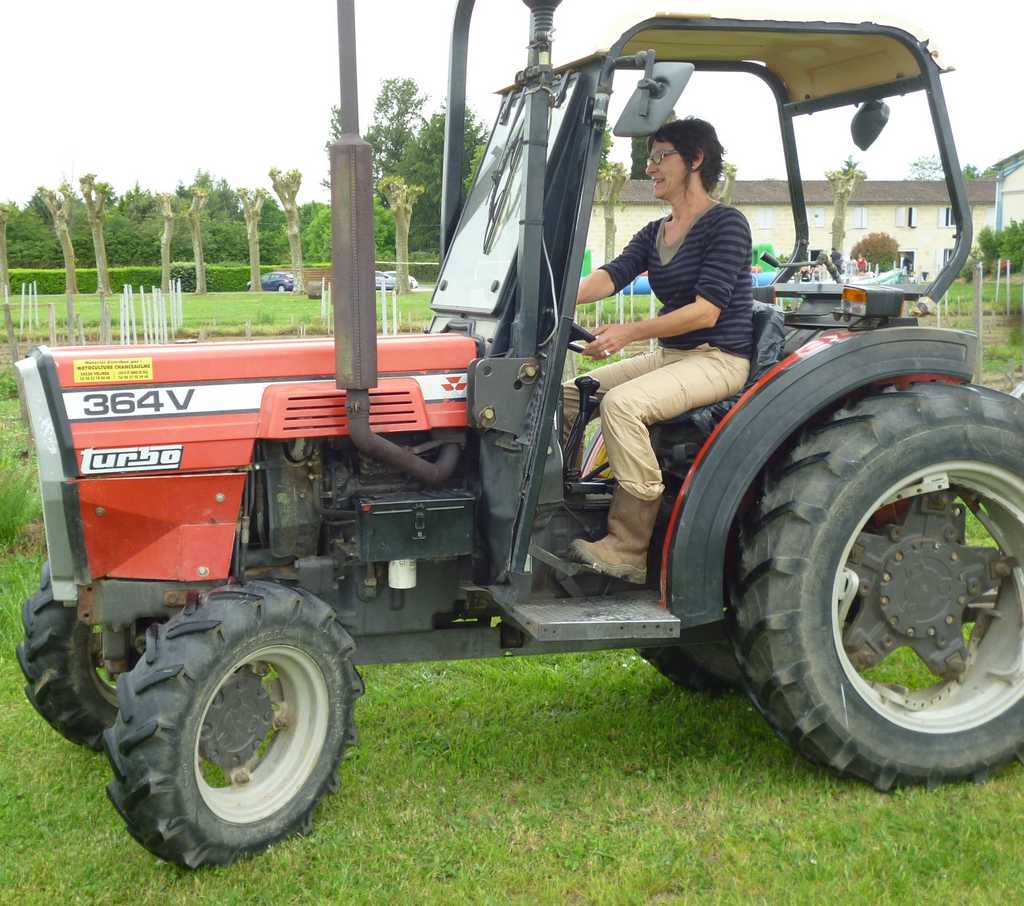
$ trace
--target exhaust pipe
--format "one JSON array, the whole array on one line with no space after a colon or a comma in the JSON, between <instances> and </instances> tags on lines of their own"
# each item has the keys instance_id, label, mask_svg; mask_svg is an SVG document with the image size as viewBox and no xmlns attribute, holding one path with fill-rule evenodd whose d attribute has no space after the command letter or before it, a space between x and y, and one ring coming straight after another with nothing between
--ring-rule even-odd
<instances>
[{"instance_id":1,"label":"exhaust pipe","mask_svg":"<svg viewBox=\"0 0 1024 906\"><path fill-rule=\"evenodd\" d=\"M440 484L452 475L459 458L459 444L444 445L434 464L374 433L369 424L369 389L378 385L375 284L373 280L374 266L372 149L359 135L354 0L337 0L340 64L342 136L330 148L332 227L332 277L335 294L335 337L336 387L346 390L350 437L359 451L428 485Z\"/></svg>"},{"instance_id":2,"label":"exhaust pipe","mask_svg":"<svg viewBox=\"0 0 1024 906\"><path fill-rule=\"evenodd\" d=\"M442 446L436 462L432 463L373 432L369 424L369 393L365 390L350 390L347 394L347 412L349 433L357 449L374 459L429 485L441 484L453 475L460 456L460 446L456 443L446 444Z\"/></svg>"}]
</instances>

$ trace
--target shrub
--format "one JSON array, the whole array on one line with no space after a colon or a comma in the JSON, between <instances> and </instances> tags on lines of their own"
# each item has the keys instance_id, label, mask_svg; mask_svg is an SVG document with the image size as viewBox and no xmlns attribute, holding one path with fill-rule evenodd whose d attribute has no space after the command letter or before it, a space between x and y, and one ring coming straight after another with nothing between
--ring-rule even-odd
<instances>
[{"instance_id":1,"label":"shrub","mask_svg":"<svg viewBox=\"0 0 1024 906\"><path fill-rule=\"evenodd\" d=\"M1020 272L1024 265L1024 222L1013 221L998 234L999 239L999 250L1002 258L1009 259L1013 272Z\"/></svg>"},{"instance_id":2,"label":"shrub","mask_svg":"<svg viewBox=\"0 0 1024 906\"><path fill-rule=\"evenodd\" d=\"M855 245L851 252L851 257L855 258L863 255L870 265L878 265L882 269L893 266L898 258L899 247L896 239L885 233L877 232L868 234Z\"/></svg>"},{"instance_id":3,"label":"shrub","mask_svg":"<svg viewBox=\"0 0 1024 906\"><path fill-rule=\"evenodd\" d=\"M35 485L34 476L24 463L17 462L5 456L0 455L0 547L11 544L16 541L25 525L39 516L39 503Z\"/></svg>"},{"instance_id":4,"label":"shrub","mask_svg":"<svg viewBox=\"0 0 1024 906\"><path fill-rule=\"evenodd\" d=\"M39 295L59 295L65 292L65 272L63 268L36 269L16 268L10 271L11 296L20 294L21 285L36 281ZM162 273L160 266L131 266L109 268L112 293L120 293L125 285L148 288L160 286ZM209 292L233 292L244 291L249 277L249 266L245 264L206 265ZM183 292L195 292L195 265L191 262L171 262L171 279L181 278ZM97 286L96 270L92 268L76 268L76 275L80 293L95 293ZM276 269L290 270L289 266L262 265L261 272L266 273Z\"/></svg>"}]
</instances>

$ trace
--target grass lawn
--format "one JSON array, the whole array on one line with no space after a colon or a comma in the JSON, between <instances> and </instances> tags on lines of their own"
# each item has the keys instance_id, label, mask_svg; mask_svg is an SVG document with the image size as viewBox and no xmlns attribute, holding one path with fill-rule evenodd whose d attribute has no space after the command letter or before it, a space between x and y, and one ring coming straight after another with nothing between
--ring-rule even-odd
<instances>
[{"instance_id":1,"label":"grass lawn","mask_svg":"<svg viewBox=\"0 0 1024 906\"><path fill-rule=\"evenodd\" d=\"M38 523L4 535L4 524L23 519L16 497L35 494L34 459L5 366L0 377L0 791L0 903L273 904L338 901L347 903L750 904L1020 902L1024 876L1024 770L1014 765L986 783L882 794L809 765L778 739L743 696L710 698L679 690L631 651L512 660L365 667L366 693L356 708L361 740L342 765L342 788L320 807L311 837L292 839L255 859L230 867L189 873L159 862L131 839L103 793L110 774L105 758L67 743L45 724L26 701L13 648L21 638L19 604L35 589L43 554ZM319 302L268 293L185 297L186 333L236 334L247 319L257 334L291 334L303 316L319 320ZM1001 366L1020 354L1020 331L1003 324L991 359ZM428 292L401 298L402 310L427 318ZM97 297L79 297L85 324L98 324ZM5 502L3 479L16 475L26 483Z\"/></svg>"},{"instance_id":2,"label":"grass lawn","mask_svg":"<svg viewBox=\"0 0 1024 906\"><path fill-rule=\"evenodd\" d=\"M243 904L344 901L354 903L610 903L884 903L1017 902L1024 879L1024 772L1014 765L986 783L882 794L811 766L778 740L744 697L709 698L678 690L631 651L514 660L369 667L363 671L368 691L356 709L361 741L342 765L342 789L321 805L311 838L289 840L257 858L231 867L188 873L160 862L131 840L103 792L110 773L105 759L62 740L25 700L14 648L21 635L18 609L35 587L43 554L36 524L0 548L0 903ZM32 474L34 460L13 399L0 399L0 461L6 474Z\"/></svg>"}]
</instances>

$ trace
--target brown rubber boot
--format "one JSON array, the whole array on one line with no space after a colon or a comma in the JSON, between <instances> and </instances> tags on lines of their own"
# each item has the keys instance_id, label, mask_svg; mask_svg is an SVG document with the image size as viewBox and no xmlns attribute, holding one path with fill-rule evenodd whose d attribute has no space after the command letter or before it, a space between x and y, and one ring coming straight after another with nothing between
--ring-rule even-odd
<instances>
[{"instance_id":1,"label":"brown rubber boot","mask_svg":"<svg viewBox=\"0 0 1024 906\"><path fill-rule=\"evenodd\" d=\"M594 542L577 539L570 545L570 552L578 560L591 566L601 573L639 584L645 583L647 570L647 554L660 504L660 497L647 501L634 497L620 487L616 485L608 517L608 535Z\"/></svg>"}]
</instances>

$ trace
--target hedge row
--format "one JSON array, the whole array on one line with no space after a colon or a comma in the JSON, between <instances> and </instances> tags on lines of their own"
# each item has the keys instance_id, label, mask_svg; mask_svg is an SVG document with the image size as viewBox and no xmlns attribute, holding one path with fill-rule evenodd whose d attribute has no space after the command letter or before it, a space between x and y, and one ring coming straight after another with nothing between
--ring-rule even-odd
<instances>
[{"instance_id":1,"label":"hedge row","mask_svg":"<svg viewBox=\"0 0 1024 906\"><path fill-rule=\"evenodd\" d=\"M36 282L38 294L63 294L65 290L65 271L61 269L24 269L16 268L10 270L10 286L12 295L20 294L21 285ZM243 292L250 277L249 265L206 265L207 285L210 292ZM132 267L114 267L109 269L112 293L120 293L124 286L145 287L160 286L162 269L158 266L136 266ZM172 263L171 270L172 279L181 279L183 292L194 292L196 283L195 266L190 263ZM79 293L95 293L97 289L97 273L95 268L76 268L76 274ZM263 273L282 268L267 265L260 268Z\"/></svg>"}]
</instances>

